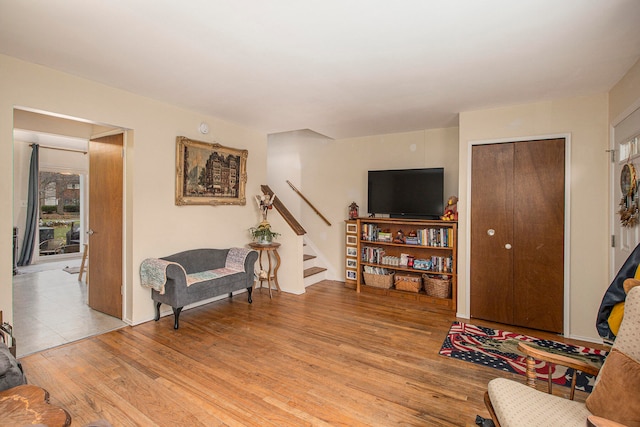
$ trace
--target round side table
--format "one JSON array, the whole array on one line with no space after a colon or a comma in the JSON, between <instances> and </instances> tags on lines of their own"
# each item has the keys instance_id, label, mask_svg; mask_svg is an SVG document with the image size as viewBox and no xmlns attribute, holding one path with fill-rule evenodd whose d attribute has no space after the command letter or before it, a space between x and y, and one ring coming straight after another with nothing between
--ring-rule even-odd
<instances>
[{"instance_id":1,"label":"round side table","mask_svg":"<svg viewBox=\"0 0 640 427\"><path fill-rule=\"evenodd\" d=\"M278 283L277 272L280 265L280 257L277 250L281 245L280 243L260 244L254 242L249 244L249 247L259 252L259 262L260 270L263 271L262 255L265 251L268 263L267 277L265 278L259 277L254 283L254 288L256 287L258 280L260 283L260 289L264 281L266 280L270 298L272 298L272 292L271 281L273 280L276 289L279 293L281 291ZM272 254L275 261L275 265L272 265Z\"/></svg>"}]
</instances>

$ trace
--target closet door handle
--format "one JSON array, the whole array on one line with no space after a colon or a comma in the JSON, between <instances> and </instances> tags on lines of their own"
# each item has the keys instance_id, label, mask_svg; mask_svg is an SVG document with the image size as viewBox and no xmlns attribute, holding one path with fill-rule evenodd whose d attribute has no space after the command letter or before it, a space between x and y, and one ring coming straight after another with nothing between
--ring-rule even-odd
<instances>
[{"instance_id":1,"label":"closet door handle","mask_svg":"<svg viewBox=\"0 0 640 427\"><path fill-rule=\"evenodd\" d=\"M508 250L512 248L512 245L508 243L503 247Z\"/></svg>"}]
</instances>

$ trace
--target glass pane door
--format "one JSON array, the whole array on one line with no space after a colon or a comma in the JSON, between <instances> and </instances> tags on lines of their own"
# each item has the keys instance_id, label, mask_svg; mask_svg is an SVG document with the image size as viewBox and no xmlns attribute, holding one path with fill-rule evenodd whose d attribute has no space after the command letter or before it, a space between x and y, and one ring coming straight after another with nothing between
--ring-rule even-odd
<instances>
[{"instance_id":1,"label":"glass pane door","mask_svg":"<svg viewBox=\"0 0 640 427\"><path fill-rule=\"evenodd\" d=\"M80 252L81 184L80 175L71 173L39 171L39 257L47 257Z\"/></svg>"}]
</instances>

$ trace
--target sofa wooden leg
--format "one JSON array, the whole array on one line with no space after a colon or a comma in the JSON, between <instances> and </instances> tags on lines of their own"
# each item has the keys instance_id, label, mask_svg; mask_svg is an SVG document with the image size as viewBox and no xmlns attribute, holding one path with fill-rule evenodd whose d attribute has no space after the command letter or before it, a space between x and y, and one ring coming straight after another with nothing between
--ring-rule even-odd
<instances>
[{"instance_id":1,"label":"sofa wooden leg","mask_svg":"<svg viewBox=\"0 0 640 427\"><path fill-rule=\"evenodd\" d=\"M248 301L251 305L252 301L252 294L253 286L247 288L248 296Z\"/></svg>"},{"instance_id":2,"label":"sofa wooden leg","mask_svg":"<svg viewBox=\"0 0 640 427\"><path fill-rule=\"evenodd\" d=\"M157 302L156 304L155 317L155 321L158 321L160 318L160 312L161 302Z\"/></svg>"},{"instance_id":3,"label":"sofa wooden leg","mask_svg":"<svg viewBox=\"0 0 640 427\"><path fill-rule=\"evenodd\" d=\"M178 329L179 327L179 317L183 307L179 307L177 308L173 307L174 317L175 317L174 324L174 329Z\"/></svg>"}]
</instances>

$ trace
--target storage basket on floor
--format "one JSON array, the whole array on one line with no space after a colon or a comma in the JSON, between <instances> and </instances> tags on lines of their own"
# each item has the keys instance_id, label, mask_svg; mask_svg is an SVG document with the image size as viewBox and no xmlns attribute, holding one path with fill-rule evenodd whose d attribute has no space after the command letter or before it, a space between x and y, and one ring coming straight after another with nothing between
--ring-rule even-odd
<instances>
[{"instance_id":1,"label":"storage basket on floor","mask_svg":"<svg viewBox=\"0 0 640 427\"><path fill-rule=\"evenodd\" d=\"M395 287L398 291L399 290L418 293L422 288L422 280L421 276L412 275L406 274L396 274L394 281Z\"/></svg>"},{"instance_id":2,"label":"storage basket on floor","mask_svg":"<svg viewBox=\"0 0 640 427\"><path fill-rule=\"evenodd\" d=\"M444 279L439 277L432 277L426 274L423 274L423 277L425 289L427 295L439 298L450 298L451 286L451 279L449 278Z\"/></svg>"},{"instance_id":3,"label":"storage basket on floor","mask_svg":"<svg viewBox=\"0 0 640 427\"><path fill-rule=\"evenodd\" d=\"M363 272L364 281L367 286L386 289L390 289L393 285L394 279L394 271L389 274L375 274L371 273Z\"/></svg>"}]
</instances>

